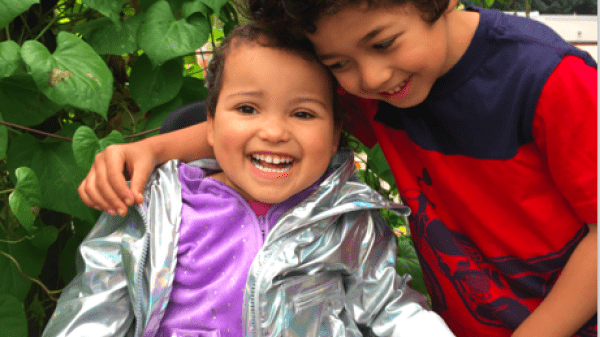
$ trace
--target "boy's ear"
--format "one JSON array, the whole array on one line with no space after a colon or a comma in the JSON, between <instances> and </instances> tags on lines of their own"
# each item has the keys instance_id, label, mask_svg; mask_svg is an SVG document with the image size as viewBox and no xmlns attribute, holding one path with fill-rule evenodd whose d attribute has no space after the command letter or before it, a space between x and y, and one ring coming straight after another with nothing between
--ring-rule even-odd
<instances>
[{"instance_id":1,"label":"boy's ear","mask_svg":"<svg viewBox=\"0 0 600 337\"><path fill-rule=\"evenodd\" d=\"M210 111L207 111L207 119L206 121L208 129L207 132L207 138L208 144L212 147L214 143L213 126L213 119L212 115Z\"/></svg>"}]
</instances>

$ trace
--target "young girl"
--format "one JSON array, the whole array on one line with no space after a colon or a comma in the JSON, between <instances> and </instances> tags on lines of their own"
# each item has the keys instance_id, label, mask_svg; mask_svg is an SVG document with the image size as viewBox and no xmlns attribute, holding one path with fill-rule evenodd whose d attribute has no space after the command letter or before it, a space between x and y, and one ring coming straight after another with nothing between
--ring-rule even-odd
<instances>
[{"instance_id":1,"label":"young girl","mask_svg":"<svg viewBox=\"0 0 600 337\"><path fill-rule=\"evenodd\" d=\"M295 37L312 42L321 61L330 69L356 108L349 130L367 145L379 143L390 165L404 200L412 210L410 225L433 306L458 336L596 336L597 252L596 243L597 202L597 69L592 57L565 42L550 29L537 22L483 9L454 10L457 0L250 0L252 15L289 39ZM99 156L92 171L79 190L86 204L124 213L126 203L141 202L137 193L155 164L171 158L192 159L210 154L209 148L200 144L184 144L176 149L169 145L207 128L201 124L185 130L156 137L134 144L114 147ZM127 189L122 173L124 163L133 170L131 191Z\"/></svg>"},{"instance_id":2,"label":"young girl","mask_svg":"<svg viewBox=\"0 0 600 337\"><path fill-rule=\"evenodd\" d=\"M216 53L210 67L207 142L213 147L216 160L203 160L188 164L167 163L155 171L145 191L145 202L131 210L126 218L103 215L81 246L80 273L63 292L53 316L45 330L44 336L295 336L360 336L364 333L382 336L452 335L438 315L426 309L426 297L408 287L409 277L401 277L395 273L396 240L384 221L378 216L378 209L390 208L406 214L405 206L391 204L360 181L355 175L352 151L338 149L340 134L340 115L335 106L335 81L310 53L300 47L281 44L257 26L249 25L234 30Z\"/></svg>"}]
</instances>

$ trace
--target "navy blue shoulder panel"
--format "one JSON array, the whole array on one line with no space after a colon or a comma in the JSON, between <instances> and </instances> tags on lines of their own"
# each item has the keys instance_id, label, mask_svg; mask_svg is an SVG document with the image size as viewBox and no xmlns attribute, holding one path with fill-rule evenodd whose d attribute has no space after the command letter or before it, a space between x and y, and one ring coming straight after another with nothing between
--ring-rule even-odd
<instances>
[{"instance_id":1,"label":"navy blue shoulder panel","mask_svg":"<svg viewBox=\"0 0 600 337\"><path fill-rule=\"evenodd\" d=\"M406 109L400 109L380 101L375 120L395 129L405 130L410 139L424 149L440 152L447 155L457 154L482 159L509 159L515 156L520 146L533 141L532 129L534 111L543 87L552 71L565 56L574 55L584 59L587 64L596 67L596 63L589 54L568 44L549 28L533 20L505 15L497 11L474 9L481 11L480 24L473 40L466 53L450 71L436 81L427 99L420 105Z\"/></svg>"}]
</instances>

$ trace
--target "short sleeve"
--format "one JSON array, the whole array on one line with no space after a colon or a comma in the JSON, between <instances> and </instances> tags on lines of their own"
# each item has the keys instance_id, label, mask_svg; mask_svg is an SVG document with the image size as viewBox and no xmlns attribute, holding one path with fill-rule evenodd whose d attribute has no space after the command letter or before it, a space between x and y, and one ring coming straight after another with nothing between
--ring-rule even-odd
<instances>
[{"instance_id":1,"label":"short sleeve","mask_svg":"<svg viewBox=\"0 0 600 337\"><path fill-rule=\"evenodd\" d=\"M557 186L583 222L588 223L597 223L597 68L588 65L581 59L574 56L567 56L558 65L549 77L541 93L535 112L533 123L533 133L534 139L541 152L546 156L550 172Z\"/></svg>"}]
</instances>

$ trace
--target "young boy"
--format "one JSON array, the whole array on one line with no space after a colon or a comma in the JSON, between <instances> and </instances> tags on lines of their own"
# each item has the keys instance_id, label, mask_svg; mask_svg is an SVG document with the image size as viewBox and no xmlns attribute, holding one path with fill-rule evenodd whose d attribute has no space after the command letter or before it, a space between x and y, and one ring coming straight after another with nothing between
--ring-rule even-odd
<instances>
[{"instance_id":1,"label":"young boy","mask_svg":"<svg viewBox=\"0 0 600 337\"><path fill-rule=\"evenodd\" d=\"M350 131L368 145L379 142L392 169L403 198L412 210L410 225L434 307L458 336L596 336L596 206L596 146L597 76L596 65L589 55L571 46L546 27L531 20L504 15L499 12L473 8L462 11L455 10L456 1L320 1L264 0L251 2L250 7L257 21L273 23L273 31L311 41L322 62L329 67L356 109ZM123 199L133 203L135 194L127 190L120 169L133 163L143 168L133 167L132 190L136 192L153 164L171 157L190 159L204 155L202 145L170 152L161 145L176 141L188 132L202 132L202 125L132 145L113 148L102 155L79 191L85 203L108 209L124 208ZM152 153L145 160L136 159L144 150Z\"/></svg>"}]
</instances>

